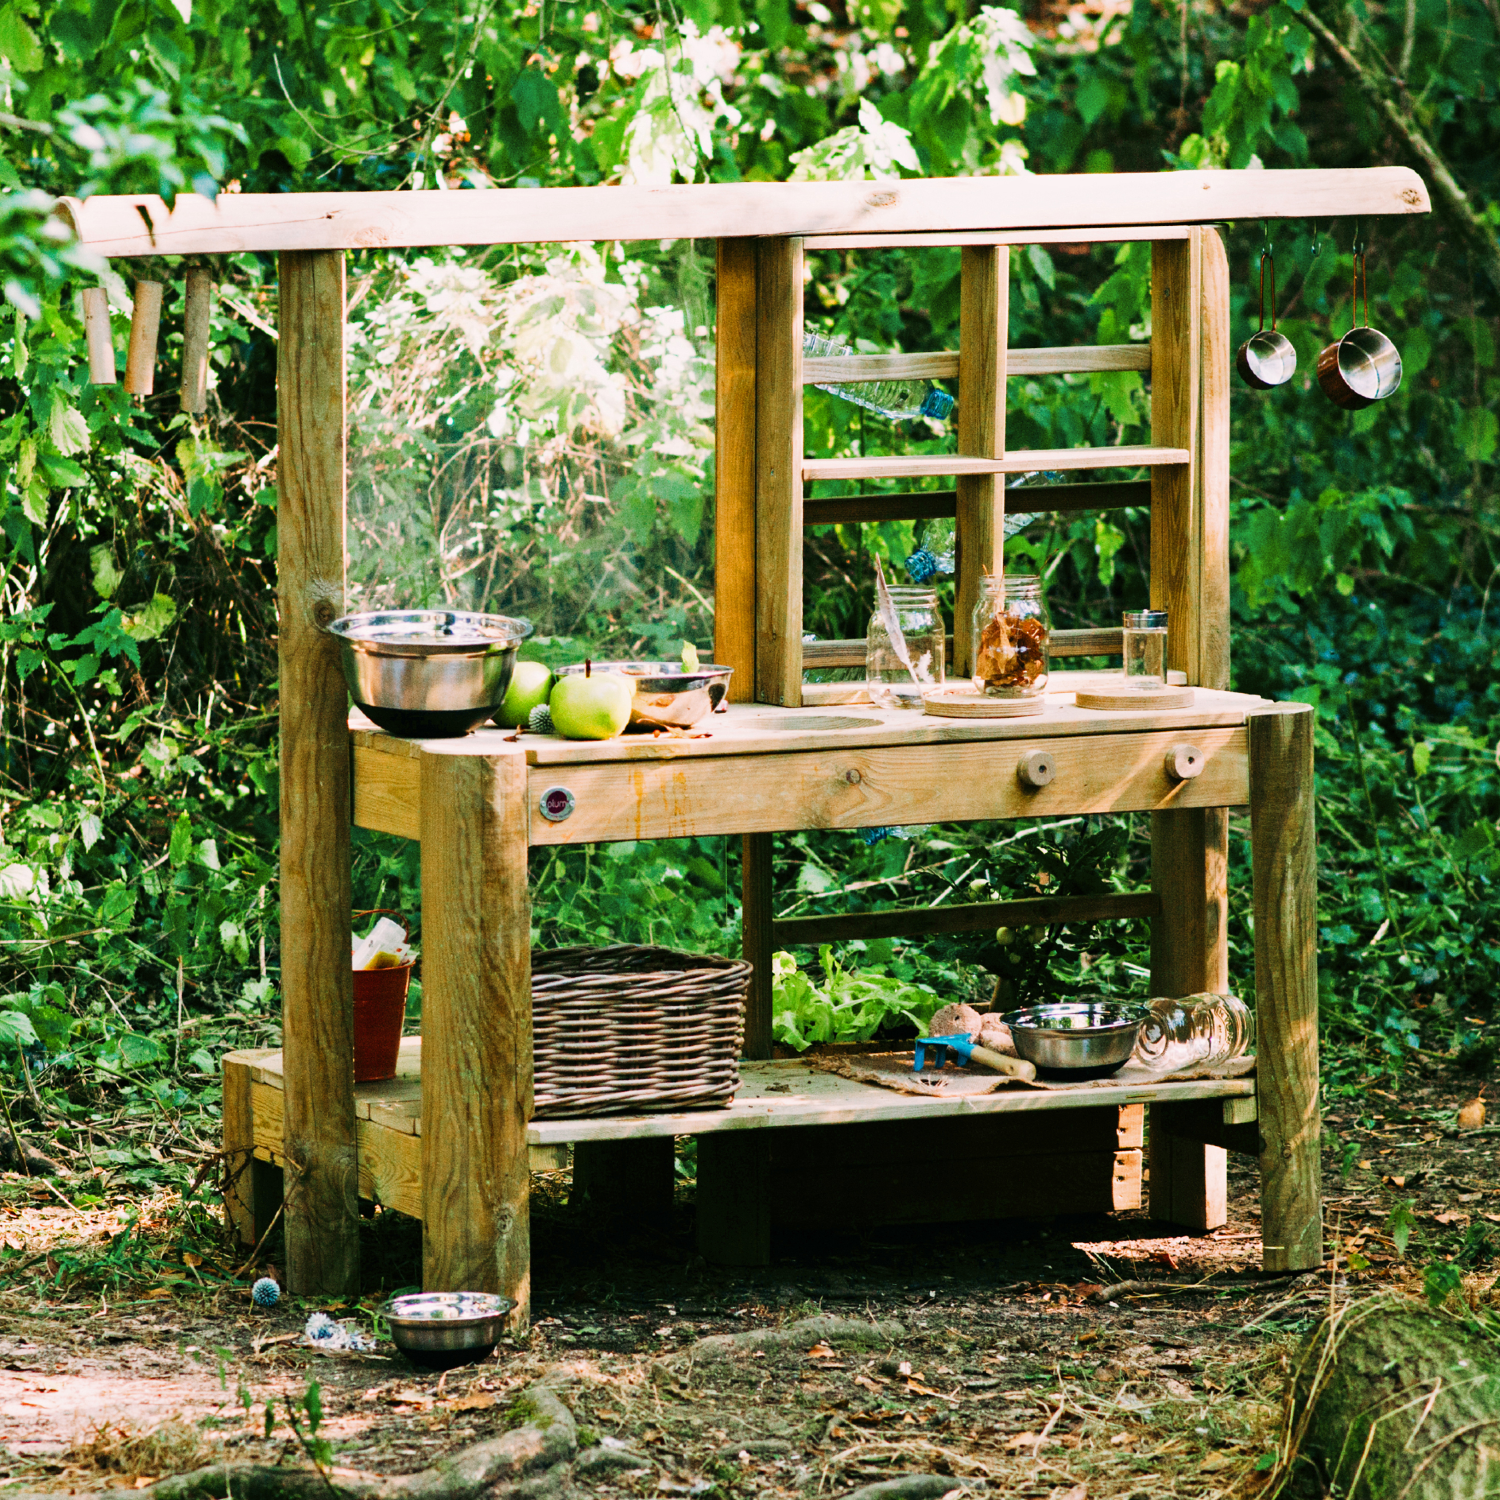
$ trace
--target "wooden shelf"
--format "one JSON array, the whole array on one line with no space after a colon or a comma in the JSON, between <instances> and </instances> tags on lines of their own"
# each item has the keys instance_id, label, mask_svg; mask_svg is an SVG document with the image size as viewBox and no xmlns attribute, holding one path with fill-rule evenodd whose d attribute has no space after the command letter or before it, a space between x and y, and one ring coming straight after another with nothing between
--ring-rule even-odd
<instances>
[{"instance_id":1,"label":"wooden shelf","mask_svg":"<svg viewBox=\"0 0 1500 1500\"><path fill-rule=\"evenodd\" d=\"M913 479L936 476L997 474L1055 470L1077 470L1187 465L1191 456L1187 448L1146 445L1126 445L1110 447L1012 451L999 459L946 454L806 459L802 462L803 481L842 480Z\"/></svg>"},{"instance_id":2,"label":"wooden shelf","mask_svg":"<svg viewBox=\"0 0 1500 1500\"><path fill-rule=\"evenodd\" d=\"M845 382L865 382L898 379L955 379L959 373L959 353L955 351L812 357L805 355L802 365L803 385ZM1151 354L1149 342L1139 344L1032 348L1008 347L1005 374L1009 377L1054 374L1151 370Z\"/></svg>"}]
</instances>

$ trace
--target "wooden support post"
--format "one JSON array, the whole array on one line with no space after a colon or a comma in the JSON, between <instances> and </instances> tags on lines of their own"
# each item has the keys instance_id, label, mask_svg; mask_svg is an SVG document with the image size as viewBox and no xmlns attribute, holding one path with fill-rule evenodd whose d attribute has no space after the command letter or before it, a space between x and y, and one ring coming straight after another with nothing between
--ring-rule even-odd
<instances>
[{"instance_id":1,"label":"wooden support post","mask_svg":"<svg viewBox=\"0 0 1500 1500\"><path fill-rule=\"evenodd\" d=\"M964 246L961 252L961 284L957 452L963 455L999 458L1005 455L1006 373L1007 368L1009 251L1007 246ZM1003 573L1004 488L998 475L967 475L956 479L957 586L953 626L954 658L948 669L953 677L969 676L973 667L972 613L981 592L983 575Z\"/></svg>"},{"instance_id":2,"label":"wooden support post","mask_svg":"<svg viewBox=\"0 0 1500 1500\"><path fill-rule=\"evenodd\" d=\"M421 879L423 930L422 1121L423 1285L429 1291L477 1290L502 1293L516 1301L511 1327L526 1330L530 1316L529 1163L526 1131L532 1108L532 1033L526 763L523 751L477 757L457 741L424 744L421 760Z\"/></svg>"},{"instance_id":3,"label":"wooden support post","mask_svg":"<svg viewBox=\"0 0 1500 1500\"><path fill-rule=\"evenodd\" d=\"M756 700L793 707L801 705L802 643L803 517L802 513L803 397L802 369L803 259L801 238L758 240L756 344Z\"/></svg>"},{"instance_id":4,"label":"wooden support post","mask_svg":"<svg viewBox=\"0 0 1500 1500\"><path fill-rule=\"evenodd\" d=\"M752 965L752 974L746 1005L744 1055L747 1059L762 1060L772 1057L772 958L774 946L773 859L774 835L767 833L743 835L742 872L742 957Z\"/></svg>"},{"instance_id":5,"label":"wooden support post","mask_svg":"<svg viewBox=\"0 0 1500 1500\"><path fill-rule=\"evenodd\" d=\"M191 268L186 275L185 309L181 383L181 410L191 415L200 415L207 409L208 363L214 283L211 272L205 268Z\"/></svg>"},{"instance_id":6,"label":"wooden support post","mask_svg":"<svg viewBox=\"0 0 1500 1500\"><path fill-rule=\"evenodd\" d=\"M81 292L82 308L87 344L91 385L111 385L118 383L107 294L103 287L90 287Z\"/></svg>"},{"instance_id":7,"label":"wooden support post","mask_svg":"<svg viewBox=\"0 0 1500 1500\"><path fill-rule=\"evenodd\" d=\"M714 662L735 668L728 692L730 702L751 702L756 696L756 242L750 238L718 241L716 289L716 332Z\"/></svg>"},{"instance_id":8,"label":"wooden support post","mask_svg":"<svg viewBox=\"0 0 1500 1500\"><path fill-rule=\"evenodd\" d=\"M632 1227L660 1232L670 1228L675 1184L674 1140L668 1136L580 1142L574 1143L571 1205L597 1218L618 1220Z\"/></svg>"},{"instance_id":9,"label":"wooden support post","mask_svg":"<svg viewBox=\"0 0 1500 1500\"><path fill-rule=\"evenodd\" d=\"M696 1193L697 1243L699 1253L711 1264L734 1266L763 1266L769 1264L772 1216L770 1167L771 1153L770 1130L755 1129L711 1133L697 1137L697 1182Z\"/></svg>"},{"instance_id":10,"label":"wooden support post","mask_svg":"<svg viewBox=\"0 0 1500 1500\"><path fill-rule=\"evenodd\" d=\"M222 1115L224 1162L226 1227L246 1246L253 1246L256 1238L252 1167L254 1142L251 1097L251 1064L244 1052L225 1055L222 1065Z\"/></svg>"},{"instance_id":11,"label":"wooden support post","mask_svg":"<svg viewBox=\"0 0 1500 1500\"><path fill-rule=\"evenodd\" d=\"M1227 464L1227 278L1205 289L1202 270L1207 232L1194 228L1187 239L1153 244L1152 442L1194 450L1191 464L1155 467L1152 472L1151 603L1168 611L1169 666L1187 673L1188 683L1227 687L1227 597L1204 598L1206 477L1201 448L1205 426L1223 433L1222 456ZM1176 996L1227 989L1227 818L1223 808L1178 810L1152 814L1153 887L1162 905L1152 924L1152 988L1155 995ZM1202 1230L1224 1224L1227 1214L1227 1165L1224 1149L1172 1134L1172 1110L1153 1105L1150 1124L1150 1196L1152 1217ZM1221 539L1227 571L1227 474L1213 470L1212 504L1225 506ZM1205 375L1205 344L1210 360L1223 345L1226 379L1209 381Z\"/></svg>"},{"instance_id":12,"label":"wooden support post","mask_svg":"<svg viewBox=\"0 0 1500 1500\"><path fill-rule=\"evenodd\" d=\"M124 386L127 394L147 396L153 393L155 361L164 288L160 282L142 280L135 283L130 338L128 348Z\"/></svg>"},{"instance_id":13,"label":"wooden support post","mask_svg":"<svg viewBox=\"0 0 1500 1500\"><path fill-rule=\"evenodd\" d=\"M341 251L285 252L279 262L278 421L278 576L280 699L281 938L287 1180L286 1245L288 1288L299 1295L346 1295L358 1291L357 1161L353 1091L352 976L350 961L350 757L346 693L335 640L324 627L343 612L345 491L344 257Z\"/></svg>"},{"instance_id":14,"label":"wooden support post","mask_svg":"<svg viewBox=\"0 0 1500 1500\"><path fill-rule=\"evenodd\" d=\"M1315 950L1317 909L1313 760L1314 712L1308 705L1286 703L1248 716L1258 1054L1262 1060L1257 1079L1261 1150L1263 1265L1269 1271L1304 1270L1322 1265L1317 964Z\"/></svg>"},{"instance_id":15,"label":"wooden support post","mask_svg":"<svg viewBox=\"0 0 1500 1500\"><path fill-rule=\"evenodd\" d=\"M1199 350L1199 433L1196 445L1200 554L1198 621L1198 671L1196 684L1216 689L1230 688L1230 571L1229 538L1231 339L1228 261L1223 242L1216 229L1201 230L1201 308Z\"/></svg>"}]
</instances>

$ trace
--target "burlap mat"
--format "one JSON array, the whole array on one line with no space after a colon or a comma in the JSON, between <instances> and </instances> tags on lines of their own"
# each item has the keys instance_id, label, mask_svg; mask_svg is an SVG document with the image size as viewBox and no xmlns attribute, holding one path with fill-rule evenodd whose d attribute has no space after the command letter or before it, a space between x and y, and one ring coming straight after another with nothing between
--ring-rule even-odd
<instances>
[{"instance_id":1,"label":"burlap mat","mask_svg":"<svg viewBox=\"0 0 1500 1500\"><path fill-rule=\"evenodd\" d=\"M868 1053L855 1056L815 1055L805 1059L813 1069L910 1095L945 1098L986 1095L1008 1087L1054 1091L1077 1091L1120 1086L1148 1086L1170 1080L1219 1079L1247 1076L1255 1071L1256 1059L1252 1056L1235 1059L1219 1068L1191 1070L1159 1075L1132 1061L1107 1078L1065 1083L1040 1079L1028 1082L981 1067L947 1065L939 1071L929 1068L921 1074L914 1074L912 1051L890 1053Z\"/></svg>"}]
</instances>

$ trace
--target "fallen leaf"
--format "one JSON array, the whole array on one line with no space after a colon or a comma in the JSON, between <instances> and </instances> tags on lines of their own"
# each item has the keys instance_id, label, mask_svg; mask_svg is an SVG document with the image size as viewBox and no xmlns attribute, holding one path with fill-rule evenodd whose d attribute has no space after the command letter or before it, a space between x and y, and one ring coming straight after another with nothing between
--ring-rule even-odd
<instances>
[{"instance_id":1,"label":"fallen leaf","mask_svg":"<svg viewBox=\"0 0 1500 1500\"><path fill-rule=\"evenodd\" d=\"M159 1476L155 1476L142 1475L136 1477L133 1483L133 1487L138 1490L147 1488L154 1484Z\"/></svg>"},{"instance_id":2,"label":"fallen leaf","mask_svg":"<svg viewBox=\"0 0 1500 1500\"><path fill-rule=\"evenodd\" d=\"M1451 1210L1438 1213L1433 1216L1435 1223L1447 1226L1466 1223L1469 1216L1461 1212Z\"/></svg>"},{"instance_id":3,"label":"fallen leaf","mask_svg":"<svg viewBox=\"0 0 1500 1500\"><path fill-rule=\"evenodd\" d=\"M883 1383L862 1374L854 1376L854 1383L866 1389L877 1392L881 1391Z\"/></svg>"},{"instance_id":4,"label":"fallen leaf","mask_svg":"<svg viewBox=\"0 0 1500 1500\"><path fill-rule=\"evenodd\" d=\"M1199 1466L1200 1472L1213 1472L1230 1467L1236 1462L1232 1455L1224 1453L1214 1453L1205 1458Z\"/></svg>"},{"instance_id":5,"label":"fallen leaf","mask_svg":"<svg viewBox=\"0 0 1500 1500\"><path fill-rule=\"evenodd\" d=\"M1169 1395L1180 1400L1191 1400L1193 1395L1191 1386L1179 1380L1171 1378L1165 1378L1162 1383Z\"/></svg>"},{"instance_id":6,"label":"fallen leaf","mask_svg":"<svg viewBox=\"0 0 1500 1500\"><path fill-rule=\"evenodd\" d=\"M1122 1446L1127 1445L1137 1440L1138 1434L1128 1431L1122 1431L1111 1437L1109 1441L1112 1446Z\"/></svg>"},{"instance_id":7,"label":"fallen leaf","mask_svg":"<svg viewBox=\"0 0 1500 1500\"><path fill-rule=\"evenodd\" d=\"M1406 1176L1402 1175L1392 1175L1384 1178L1383 1180L1396 1187L1400 1188L1406 1186L1407 1180Z\"/></svg>"},{"instance_id":8,"label":"fallen leaf","mask_svg":"<svg viewBox=\"0 0 1500 1500\"><path fill-rule=\"evenodd\" d=\"M1079 1482L1063 1492L1055 1492L1051 1500L1087 1500L1087 1488L1085 1483Z\"/></svg>"},{"instance_id":9,"label":"fallen leaf","mask_svg":"<svg viewBox=\"0 0 1500 1500\"><path fill-rule=\"evenodd\" d=\"M459 1397L445 1404L445 1409L458 1412L487 1409L497 1405L497 1397L492 1394L480 1393Z\"/></svg>"},{"instance_id":10,"label":"fallen leaf","mask_svg":"<svg viewBox=\"0 0 1500 1500\"><path fill-rule=\"evenodd\" d=\"M423 1410L432 1409L433 1399L424 1391L408 1388L387 1392L385 1398L390 1403L395 1404L413 1406Z\"/></svg>"},{"instance_id":11,"label":"fallen leaf","mask_svg":"<svg viewBox=\"0 0 1500 1500\"><path fill-rule=\"evenodd\" d=\"M1367 1159L1358 1162L1358 1167L1362 1170L1371 1170L1373 1165L1371 1161Z\"/></svg>"},{"instance_id":12,"label":"fallen leaf","mask_svg":"<svg viewBox=\"0 0 1500 1500\"><path fill-rule=\"evenodd\" d=\"M1009 1450L1016 1451L1022 1448L1039 1444L1042 1438L1042 1434L1038 1432L1024 1432L1007 1438L1003 1446Z\"/></svg>"},{"instance_id":13,"label":"fallen leaf","mask_svg":"<svg viewBox=\"0 0 1500 1500\"><path fill-rule=\"evenodd\" d=\"M905 1388L909 1391L919 1394L939 1397L945 1399L951 1399L946 1393L931 1387L914 1378L908 1378Z\"/></svg>"},{"instance_id":14,"label":"fallen leaf","mask_svg":"<svg viewBox=\"0 0 1500 1500\"><path fill-rule=\"evenodd\" d=\"M186 1265L192 1268L200 1266L203 1262L202 1256L192 1252L183 1252L183 1260Z\"/></svg>"},{"instance_id":15,"label":"fallen leaf","mask_svg":"<svg viewBox=\"0 0 1500 1500\"><path fill-rule=\"evenodd\" d=\"M1457 1111L1457 1125L1462 1130L1473 1130L1481 1128L1484 1124L1486 1116L1486 1107L1482 1097L1477 1096L1462 1104Z\"/></svg>"},{"instance_id":16,"label":"fallen leaf","mask_svg":"<svg viewBox=\"0 0 1500 1500\"><path fill-rule=\"evenodd\" d=\"M174 1293L174 1288L169 1286L163 1286L149 1289L145 1294L147 1298L158 1298L171 1297Z\"/></svg>"},{"instance_id":17,"label":"fallen leaf","mask_svg":"<svg viewBox=\"0 0 1500 1500\"><path fill-rule=\"evenodd\" d=\"M1076 1342L1082 1344L1091 1342L1098 1339L1100 1335L1100 1330L1096 1328L1078 1335ZM1081 1292L1086 1289L1081 1287L1076 1289ZM1098 1290L1098 1288L1094 1288L1090 1290Z\"/></svg>"},{"instance_id":18,"label":"fallen leaf","mask_svg":"<svg viewBox=\"0 0 1500 1500\"><path fill-rule=\"evenodd\" d=\"M819 1342L807 1351L807 1357L817 1359L826 1359L835 1357L835 1352L826 1342Z\"/></svg>"}]
</instances>

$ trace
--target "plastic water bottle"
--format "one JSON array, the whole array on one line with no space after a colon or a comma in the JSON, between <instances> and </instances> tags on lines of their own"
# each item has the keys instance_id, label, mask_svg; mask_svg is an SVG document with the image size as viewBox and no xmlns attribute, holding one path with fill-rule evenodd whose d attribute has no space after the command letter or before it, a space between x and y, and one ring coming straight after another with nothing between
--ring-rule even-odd
<instances>
[{"instance_id":1,"label":"plastic water bottle","mask_svg":"<svg viewBox=\"0 0 1500 1500\"><path fill-rule=\"evenodd\" d=\"M955 399L947 392L924 378L882 381L814 382L819 388L892 419L899 420L919 417L937 421L946 419L952 411ZM809 333L804 336L804 354L815 357L849 357L857 352L848 346L825 336Z\"/></svg>"},{"instance_id":2,"label":"plastic water bottle","mask_svg":"<svg viewBox=\"0 0 1500 1500\"><path fill-rule=\"evenodd\" d=\"M914 583L925 583L936 575L952 575L956 568L956 521L951 518L942 517L929 520L923 528L918 549L907 559L906 570ZM1038 519L1038 513L1008 512L1004 516L1003 535L1007 539ZM1040 470L1019 476L1008 488L1015 488L1039 477Z\"/></svg>"},{"instance_id":3,"label":"plastic water bottle","mask_svg":"<svg viewBox=\"0 0 1500 1500\"><path fill-rule=\"evenodd\" d=\"M1206 993L1178 998L1162 998L1151 1000L1131 1059L1157 1073L1172 1073L1192 1068L1216 1067L1254 1051L1255 1023L1253 1012L1235 995Z\"/></svg>"}]
</instances>

